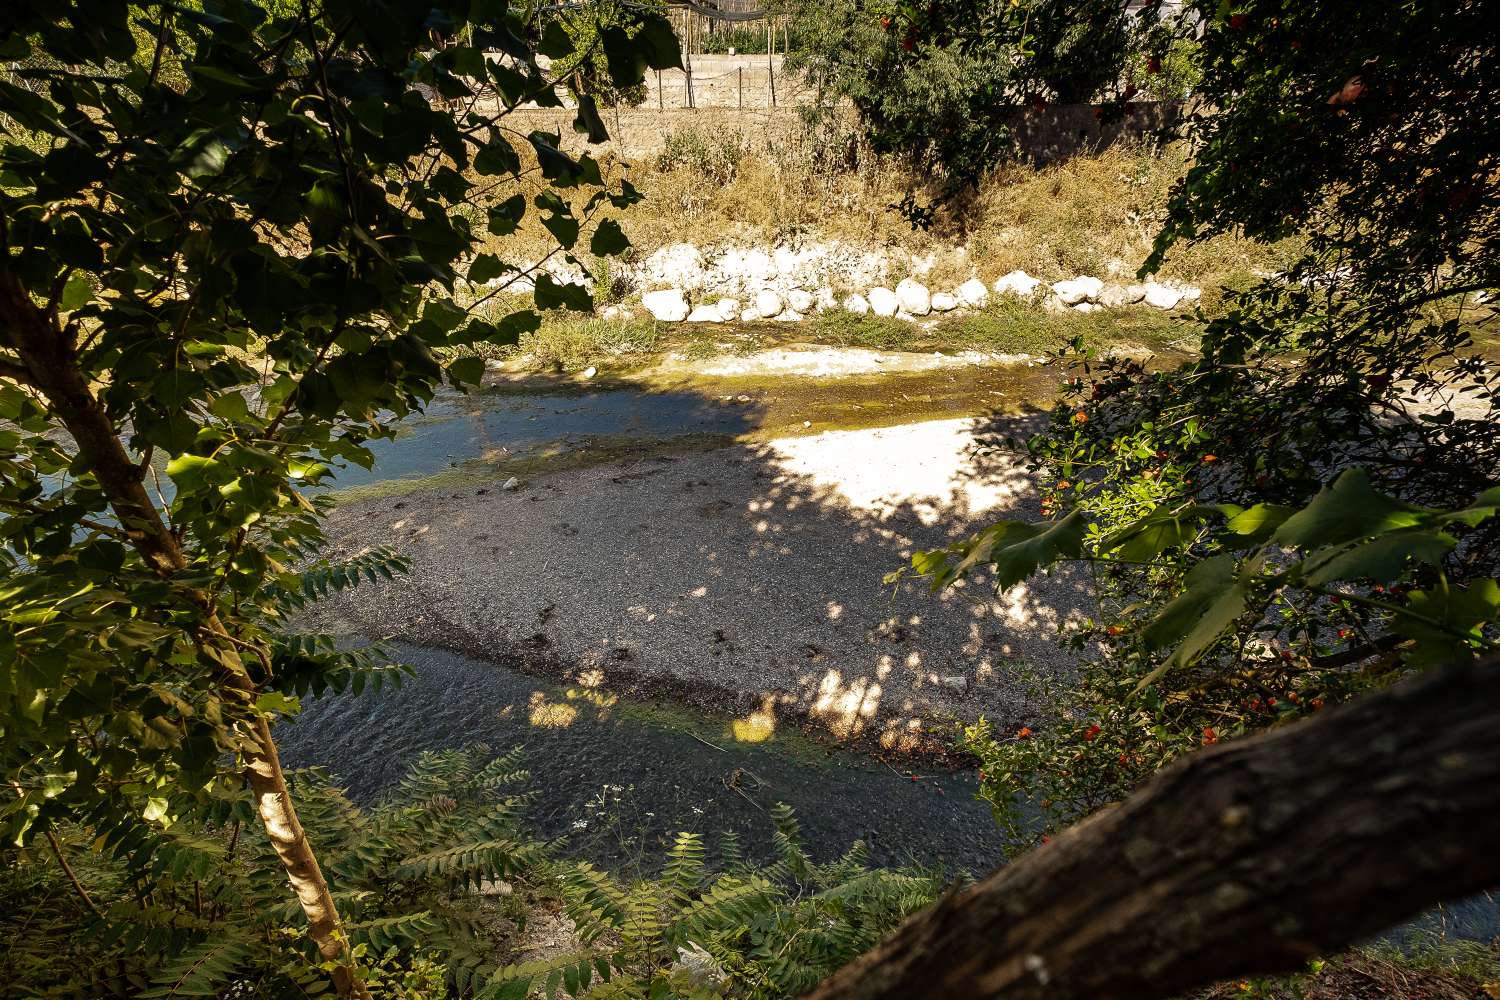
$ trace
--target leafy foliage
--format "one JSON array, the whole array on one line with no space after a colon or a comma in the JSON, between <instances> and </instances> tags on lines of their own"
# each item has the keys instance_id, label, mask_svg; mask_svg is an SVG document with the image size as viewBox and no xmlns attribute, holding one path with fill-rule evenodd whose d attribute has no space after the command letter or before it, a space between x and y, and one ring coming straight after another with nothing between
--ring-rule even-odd
<instances>
[{"instance_id":1,"label":"leafy foliage","mask_svg":"<svg viewBox=\"0 0 1500 1000\"><path fill-rule=\"evenodd\" d=\"M1189 60L1201 106L1184 124L1194 155L1142 272L1150 273L1183 244L1233 232L1283 244L1298 254L1286 270L1233 294L1212 320L1200 316L1201 356L1169 371L1098 354L1080 341L1058 355L1071 373L1047 428L1024 442L992 435L987 447L1024 452L1043 486L1043 514L1087 525L1077 548L1048 547L1043 559L1085 558L1100 611L1067 639L1085 657L1075 684L1035 679L1049 709L1046 724L1000 733L987 723L967 730L965 744L983 760L986 794L1015 834L1029 833L1016 793L1040 802L1047 825L1062 824L1108 802L1179 753L1317 710L1426 666L1494 647L1500 520L1492 517L1500 460L1494 376L1474 340L1493 336L1494 312L1470 296L1497 283L1495 110L1480 98L1497 66L1497 37L1482 3L1425 9L1401 4L1268 3L1192 4L1150 40L1148 71L1161 72L1166 55ZM941 585L966 572L988 572L1002 585L1032 565L1016 541L1043 537L1041 527L1005 524L948 551L921 555L915 565ZM958 8L955 31L976 39L1005 37L983 11Z\"/></svg>"},{"instance_id":2,"label":"leafy foliage","mask_svg":"<svg viewBox=\"0 0 1500 1000\"><path fill-rule=\"evenodd\" d=\"M701 836L683 832L665 854L659 875L627 885L586 863L557 863L521 832L520 815L530 798L511 791L529 780L517 750L498 756L478 745L422 755L389 796L372 809L356 807L321 770L300 772L292 780L301 817L319 832L319 846L351 940L371 988L418 1000L442 996L527 997L537 989L550 996L794 996L869 946L937 892L939 881L927 874L869 869L861 844L830 864L816 864L804 853L790 808L775 807L776 858L764 868L746 864L726 834L721 869L711 870ZM297 907L285 901L278 861L256 829L245 794L224 789L212 818L183 821L161 830L139 823L101 849L79 844L66 850L97 913L82 908L56 865L24 855L0 879L1 929L26 924L25 949L11 954L17 996L122 993L155 997L222 996L229 989L253 989L257 997L297 996L326 990L321 963L296 930ZM514 923L528 919L520 887L543 900L559 893L583 948L542 959L506 963ZM702 954L702 969L717 970L710 982L684 964L683 953ZM499 895L489 890L503 880L516 889ZM68 956L66 964L49 961L53 948Z\"/></svg>"},{"instance_id":3,"label":"leafy foliage","mask_svg":"<svg viewBox=\"0 0 1500 1000\"><path fill-rule=\"evenodd\" d=\"M1087 622L1071 638L1077 649L1092 644L1104 658L1084 666L1079 683L1063 690L1041 687L1059 717L1045 733L1024 726L1013 735L1000 734L985 720L964 730L964 745L982 761L982 793L1019 845L1029 841L1028 818L1020 797L1038 798L1047 828L1065 825L1125 793L1134 782L1187 749L1300 716L1389 680L1399 668L1443 664L1500 648L1491 627L1500 611L1500 582L1488 577L1453 583L1442 569L1461 536L1500 514L1500 488L1490 489L1460 510L1425 509L1378 493L1362 470L1348 470L1301 509L1278 505L1163 503L1119 528L1106 532L1078 506L1060 522L1040 525L1003 521L966 540L913 557L913 571L931 578L935 589L984 570L997 588L1009 587L1042 567L1066 560L1085 560L1110 597L1106 622ZM1039 544L1062 536L1066 543ZM1136 599L1124 604L1127 587Z\"/></svg>"},{"instance_id":4,"label":"leafy foliage","mask_svg":"<svg viewBox=\"0 0 1500 1000\"><path fill-rule=\"evenodd\" d=\"M322 637L287 636L287 615L328 591L389 577L400 563L379 552L336 565L319 561L322 486L342 467L373 462L369 445L427 402L444 381L466 390L484 373L473 344L511 344L538 324L533 311L483 316L488 300L540 264L503 261L482 246L536 209L567 261L582 238L596 255L623 252L623 234L600 217L637 200L628 183L608 180L594 159L563 154L557 134L516 132L505 120L522 103L560 104L538 51L566 66L573 40L502 5L398 0L309 4L236 0L144 6L111 0L9 5L0 19L0 396L0 761L10 790L0 804L0 831L12 850L67 823L124 833L126 847L215 802L226 763L259 784L268 830L285 832L288 875L308 907L309 930L326 957L344 950L315 862L287 807L268 720L295 711L300 694L375 683L391 675ZM674 36L661 16L631 7L600 38L612 82L625 87L678 59ZM497 864L505 845L493 841L410 874L429 878ZM534 297L540 309L590 309L588 289L537 276ZM604 124L580 91L577 128L600 138ZM239 953L209 949L194 959L213 970ZM345 964L334 969L341 993L360 993Z\"/></svg>"},{"instance_id":5,"label":"leafy foliage","mask_svg":"<svg viewBox=\"0 0 1500 1000\"><path fill-rule=\"evenodd\" d=\"M831 4L794 2L787 5L799 49L788 58L788 68L803 73L829 101L848 99L859 111L876 151L902 154L921 169L938 172L941 197L950 198L976 181L986 169L1013 156L1011 133L1018 112L1052 101L1067 103L1105 102L1110 117L1118 118L1138 91L1131 70L1163 36L1155 4L1137 12L1106 0L1080 4L1039 0L1002 4L961 3L933 5L893 2L870 5L845 1ZM910 195L903 207L918 221L926 216Z\"/></svg>"},{"instance_id":6,"label":"leafy foliage","mask_svg":"<svg viewBox=\"0 0 1500 1000\"><path fill-rule=\"evenodd\" d=\"M776 859L760 869L740 861L738 841L728 834L720 848L726 866L716 873L707 867L706 850L699 834L681 833L669 850L660 877L626 886L585 862L559 871L566 913L575 921L588 952L502 969L487 997L521 997L538 985L551 997L560 989L568 996L683 997L723 996L776 997L800 995L841 965L871 947L910 913L931 901L941 884L929 874L869 869L862 843L831 863L816 865L802 849L796 820L788 806L774 808Z\"/></svg>"},{"instance_id":7,"label":"leafy foliage","mask_svg":"<svg viewBox=\"0 0 1500 1000\"><path fill-rule=\"evenodd\" d=\"M24 960L14 965L16 995L129 993L146 997L222 996L232 983L254 988L257 996L299 996L326 991L325 972L297 928L300 909L286 899L279 861L258 829L247 793L227 783L215 788L215 808L162 829L139 822L104 832L99 844L76 852L80 873L98 913L72 911L76 896L54 891L28 935L58 945L88 957L62 969ZM357 808L322 771L301 772L292 782L300 814L317 832L335 897L345 914L345 927L373 989L401 987L414 996L439 996L451 987L462 992L495 970L480 885L491 879L545 879L544 850L520 836L519 817L527 798L511 790L528 779L517 750L497 757L483 745L423 755L392 794L372 810ZM5 894L18 904L47 870L23 861L8 874Z\"/></svg>"}]
</instances>

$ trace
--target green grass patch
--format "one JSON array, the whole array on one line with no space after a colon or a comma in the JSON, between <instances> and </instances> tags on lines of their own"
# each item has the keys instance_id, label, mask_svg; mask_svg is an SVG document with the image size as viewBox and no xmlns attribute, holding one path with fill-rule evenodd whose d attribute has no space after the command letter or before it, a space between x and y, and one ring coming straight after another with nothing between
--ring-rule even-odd
<instances>
[{"instance_id":1,"label":"green grass patch","mask_svg":"<svg viewBox=\"0 0 1500 1000\"><path fill-rule=\"evenodd\" d=\"M823 314L810 321L814 342L836 346L900 351L977 350L1008 354L1045 354L1080 336L1098 348L1138 344L1154 351L1192 349L1197 343L1197 326L1191 319L1144 307L1086 313L1073 312L1050 313L1021 300L1004 300L982 311L940 317L927 328L898 318L838 312Z\"/></svg>"}]
</instances>

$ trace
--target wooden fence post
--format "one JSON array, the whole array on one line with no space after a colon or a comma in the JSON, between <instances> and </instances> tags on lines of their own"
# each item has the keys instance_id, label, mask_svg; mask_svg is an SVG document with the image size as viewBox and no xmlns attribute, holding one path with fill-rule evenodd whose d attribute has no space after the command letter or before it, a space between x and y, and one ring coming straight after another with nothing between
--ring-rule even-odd
<instances>
[{"instance_id":1,"label":"wooden fence post","mask_svg":"<svg viewBox=\"0 0 1500 1000\"><path fill-rule=\"evenodd\" d=\"M772 57L774 47L773 42L774 37L769 16L767 20L767 61L770 98L770 105L773 109L776 105L776 98L774 74L774 68Z\"/></svg>"}]
</instances>

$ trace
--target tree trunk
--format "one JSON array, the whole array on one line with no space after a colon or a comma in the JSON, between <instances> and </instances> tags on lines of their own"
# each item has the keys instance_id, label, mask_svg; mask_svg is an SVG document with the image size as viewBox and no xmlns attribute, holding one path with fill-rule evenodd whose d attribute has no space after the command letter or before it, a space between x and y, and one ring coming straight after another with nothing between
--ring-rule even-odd
<instances>
[{"instance_id":1,"label":"tree trunk","mask_svg":"<svg viewBox=\"0 0 1500 1000\"><path fill-rule=\"evenodd\" d=\"M54 322L39 309L14 275L0 268L0 331L6 332L25 369L25 380L43 395L73 437L88 468L94 473L136 550L165 577L187 566L183 551L144 489L141 471L133 463L80 366L74 348ZM295 811L267 719L260 717L244 726L250 749L242 751L246 774L263 824L308 922L308 933L324 960L336 963L333 978L340 997L368 998L368 992L352 964L332 895ZM226 683L253 700L256 691L247 674L232 671ZM203 594L206 630L220 636L228 634Z\"/></svg>"},{"instance_id":2,"label":"tree trunk","mask_svg":"<svg viewBox=\"0 0 1500 1000\"><path fill-rule=\"evenodd\" d=\"M906 1000L913 997L1149 1000L1237 976L1297 970L1310 958L1355 944L1431 905L1500 884L1500 657L1436 670L1345 706L1266 734L1203 750L1161 773L1121 804L1095 815L967 890L951 894L909 920L895 935L821 983L808 1000Z\"/></svg>"}]
</instances>

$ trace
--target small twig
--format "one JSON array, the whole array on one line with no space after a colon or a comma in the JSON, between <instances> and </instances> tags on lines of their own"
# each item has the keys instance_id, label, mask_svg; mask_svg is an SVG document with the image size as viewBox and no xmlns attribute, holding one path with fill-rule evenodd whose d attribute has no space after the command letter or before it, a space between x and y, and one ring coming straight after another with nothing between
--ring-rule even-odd
<instances>
[{"instance_id":1,"label":"small twig","mask_svg":"<svg viewBox=\"0 0 1500 1000\"><path fill-rule=\"evenodd\" d=\"M97 917L103 919L105 915L98 905L94 902L85 889L62 853L61 847L54 833L50 829L43 832L54 855L80 898Z\"/></svg>"},{"instance_id":2,"label":"small twig","mask_svg":"<svg viewBox=\"0 0 1500 1000\"><path fill-rule=\"evenodd\" d=\"M720 752L727 752L722 748L698 736L694 733L689 733L694 739Z\"/></svg>"}]
</instances>

